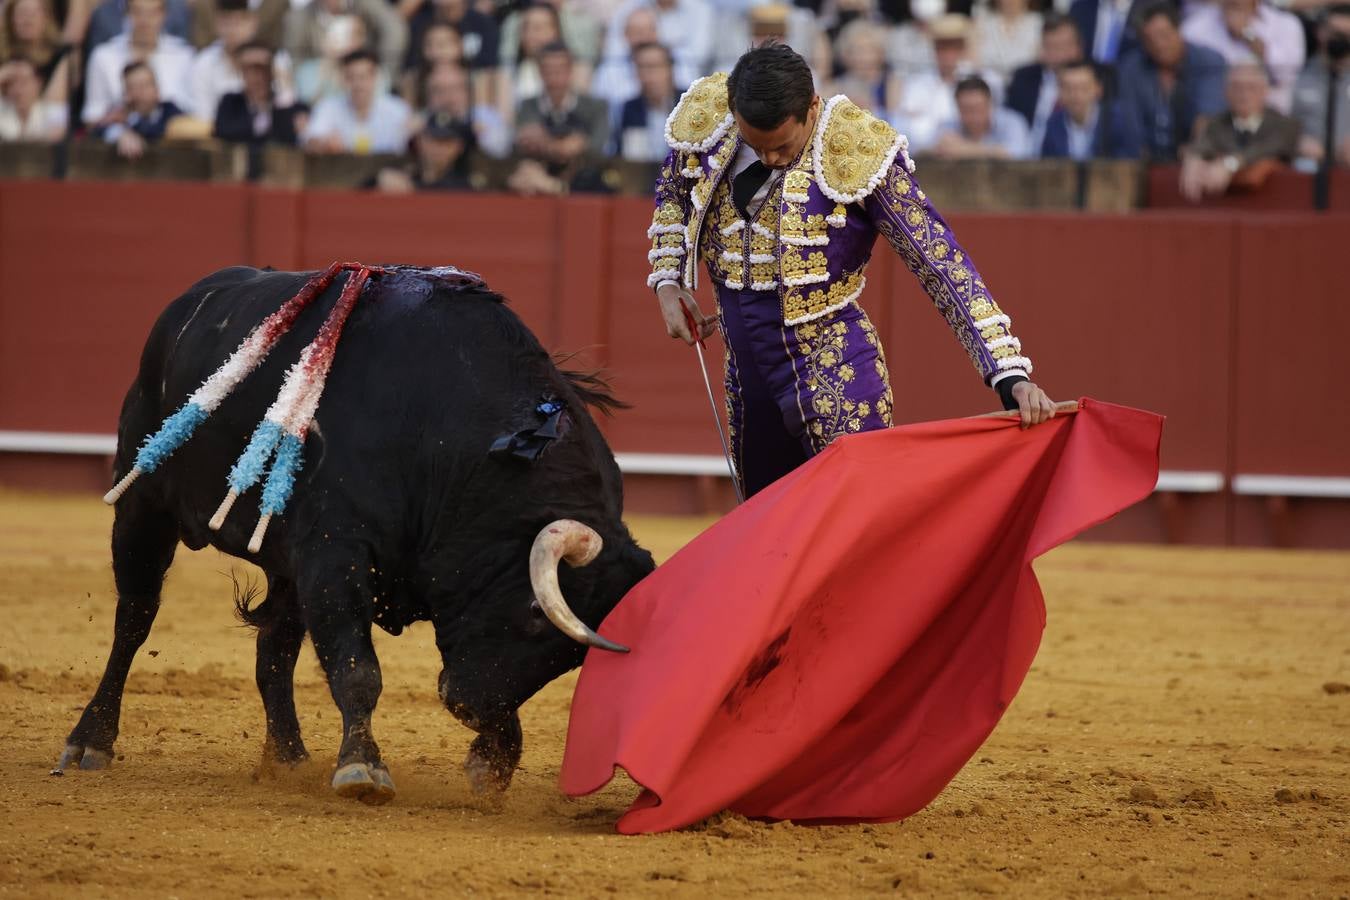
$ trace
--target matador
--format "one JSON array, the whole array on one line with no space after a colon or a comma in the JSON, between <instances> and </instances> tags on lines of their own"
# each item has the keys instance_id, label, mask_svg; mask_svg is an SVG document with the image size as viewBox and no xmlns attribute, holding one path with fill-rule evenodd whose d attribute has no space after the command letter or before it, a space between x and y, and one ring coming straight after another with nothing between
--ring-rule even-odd
<instances>
[{"instance_id":1,"label":"matador","mask_svg":"<svg viewBox=\"0 0 1350 900\"><path fill-rule=\"evenodd\" d=\"M727 412L733 462L746 496L756 493L844 435L891 426L894 402L884 355L875 327L858 303L878 232L916 275L988 386L997 391L1005 408L1020 410L1023 426L1051 419L1055 405L1030 379L1032 364L971 260L918 185L904 135L842 95L821 99L805 60L785 45L772 44L747 51L730 74L712 74L693 83L669 115L665 134L670 148L657 182L648 285L655 288L669 335L691 342L720 328L724 341ZM717 315L704 317L694 298L700 259L705 263L717 295Z\"/></svg>"}]
</instances>

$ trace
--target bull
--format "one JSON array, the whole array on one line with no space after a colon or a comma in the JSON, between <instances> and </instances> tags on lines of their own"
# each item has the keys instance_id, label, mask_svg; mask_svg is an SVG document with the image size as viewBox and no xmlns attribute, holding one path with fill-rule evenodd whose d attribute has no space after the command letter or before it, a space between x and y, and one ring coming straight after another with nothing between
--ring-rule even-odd
<instances>
[{"instance_id":1,"label":"bull","mask_svg":"<svg viewBox=\"0 0 1350 900\"><path fill-rule=\"evenodd\" d=\"M111 542L117 601L113 643L102 680L69 737L53 774L108 766L118 734L122 694L134 655L146 640L159 608L162 583L180 541L194 550L208 546L255 563L267 576L263 600L236 597L240 615L256 629L256 679L266 718L265 759L294 766L307 758L294 705L293 672L304 637L309 635L342 719L342 738L332 785L337 794L377 804L392 799L396 790L372 732L371 718L382 689L371 626L397 634L412 622L431 621L442 663L437 692L451 715L476 732L464 768L475 791L505 791L522 753L518 707L547 683L580 664L588 645L622 651L593 631L624 594L655 567L622 523L622 484L618 467L587 407L608 411L617 405L602 381L562 370L500 296L466 272L383 269L351 311L304 446L303 464L287 509L272 524L256 553L249 549L251 524L242 503L221 522L210 522L230 466L306 343L338 300L341 274L303 311L260 366L232 392L179 450L117 500ZM169 305L150 332L119 419L115 474L119 479L133 467L138 445L287 298L294 296L315 275L234 267L211 274Z\"/></svg>"}]
</instances>

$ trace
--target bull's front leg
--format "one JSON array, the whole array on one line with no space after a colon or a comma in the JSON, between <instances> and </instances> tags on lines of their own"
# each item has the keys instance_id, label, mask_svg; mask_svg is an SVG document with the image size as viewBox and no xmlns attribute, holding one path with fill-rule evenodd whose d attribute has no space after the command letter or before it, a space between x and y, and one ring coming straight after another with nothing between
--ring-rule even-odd
<instances>
[{"instance_id":1,"label":"bull's front leg","mask_svg":"<svg viewBox=\"0 0 1350 900\"><path fill-rule=\"evenodd\" d=\"M371 639L372 601L373 592L364 575L372 568L366 553L355 551L335 554L333 546L328 545L312 556L309 571L300 581L301 600L305 611L305 622L342 719L343 735L332 785L338 795L373 804L387 803L395 794L394 782L381 759L370 722L382 688L381 672Z\"/></svg>"}]
</instances>

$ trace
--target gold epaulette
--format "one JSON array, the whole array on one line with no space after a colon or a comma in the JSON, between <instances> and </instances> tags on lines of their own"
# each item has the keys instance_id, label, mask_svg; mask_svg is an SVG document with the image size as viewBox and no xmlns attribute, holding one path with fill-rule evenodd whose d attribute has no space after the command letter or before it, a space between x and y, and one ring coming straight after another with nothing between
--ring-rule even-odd
<instances>
[{"instance_id":1,"label":"gold epaulette","mask_svg":"<svg viewBox=\"0 0 1350 900\"><path fill-rule=\"evenodd\" d=\"M689 152L701 152L710 149L734 124L734 118L729 109L727 90L728 74L719 72L696 80L683 95L672 111L666 122L665 135L668 144L674 149Z\"/></svg>"},{"instance_id":2,"label":"gold epaulette","mask_svg":"<svg viewBox=\"0 0 1350 900\"><path fill-rule=\"evenodd\" d=\"M906 152L908 140L886 122L859 107L843 95L837 95L826 102L821 114L822 120L816 130L813 156L816 181L827 196L839 203L851 203L866 197L882 181L898 154L902 154L907 169L913 172L913 164Z\"/></svg>"}]
</instances>

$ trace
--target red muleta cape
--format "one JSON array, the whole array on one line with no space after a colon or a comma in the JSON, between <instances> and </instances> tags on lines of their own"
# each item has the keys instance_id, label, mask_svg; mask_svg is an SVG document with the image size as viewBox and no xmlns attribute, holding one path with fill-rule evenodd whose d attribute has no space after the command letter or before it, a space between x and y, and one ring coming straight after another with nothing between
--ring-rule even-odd
<instances>
[{"instance_id":1,"label":"red muleta cape","mask_svg":"<svg viewBox=\"0 0 1350 900\"><path fill-rule=\"evenodd\" d=\"M622 766L644 789L616 826L623 833L676 829L725 809L753 817L821 822L891 821L911 815L935 798L991 733L1028 672L1045 624L1045 606L1030 560L1148 495L1157 482L1161 416L1084 398L1077 410L1025 431L1010 419L976 418L925 423L846 437L709 528L629 592L599 629L606 637L634 648L629 655L590 650L573 700L560 786L570 796L595 792Z\"/></svg>"}]
</instances>

